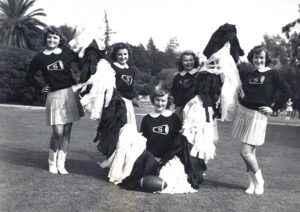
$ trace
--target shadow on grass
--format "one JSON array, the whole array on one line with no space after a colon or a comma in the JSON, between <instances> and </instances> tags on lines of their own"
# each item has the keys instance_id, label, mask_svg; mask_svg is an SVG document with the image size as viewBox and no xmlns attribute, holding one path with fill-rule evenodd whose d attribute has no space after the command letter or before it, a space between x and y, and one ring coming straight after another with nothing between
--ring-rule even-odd
<instances>
[{"instance_id":1,"label":"shadow on grass","mask_svg":"<svg viewBox=\"0 0 300 212\"><path fill-rule=\"evenodd\" d=\"M218 181L212 180L205 180L203 184L201 185L204 187L214 188L218 189L223 188L235 190L245 190L245 187L241 186L242 185L237 185L225 182ZM200 184L200 188L201 190L201 186Z\"/></svg>"},{"instance_id":2,"label":"shadow on grass","mask_svg":"<svg viewBox=\"0 0 300 212\"><path fill-rule=\"evenodd\" d=\"M20 148L13 148L0 145L0 161L4 162L19 166L31 167L34 168L48 171L48 151L37 151ZM86 176L93 177L107 182L107 170L101 168L95 161L91 159L87 160L74 159L70 158L69 160L67 157L66 166L67 170L72 174L76 174Z\"/></svg>"}]
</instances>

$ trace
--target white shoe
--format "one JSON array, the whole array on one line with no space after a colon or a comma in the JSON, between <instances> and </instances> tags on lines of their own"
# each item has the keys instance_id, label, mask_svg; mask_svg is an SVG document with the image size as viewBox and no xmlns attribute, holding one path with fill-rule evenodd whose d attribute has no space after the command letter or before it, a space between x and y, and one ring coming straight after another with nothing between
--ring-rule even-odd
<instances>
[{"instance_id":1,"label":"white shoe","mask_svg":"<svg viewBox=\"0 0 300 212\"><path fill-rule=\"evenodd\" d=\"M69 173L65 168L66 154L68 154L61 150L58 151L57 165L58 173L59 173L63 175L69 174Z\"/></svg>"},{"instance_id":2,"label":"white shoe","mask_svg":"<svg viewBox=\"0 0 300 212\"><path fill-rule=\"evenodd\" d=\"M54 152L51 148L49 151L48 163L49 165L49 172L53 174L58 174L57 163L57 157L58 151Z\"/></svg>"},{"instance_id":3,"label":"white shoe","mask_svg":"<svg viewBox=\"0 0 300 212\"><path fill-rule=\"evenodd\" d=\"M255 189L255 194L256 194L260 195L264 193L264 180L262 176L261 170L258 170L255 174L255 182L256 180Z\"/></svg>"},{"instance_id":4,"label":"white shoe","mask_svg":"<svg viewBox=\"0 0 300 212\"><path fill-rule=\"evenodd\" d=\"M253 194L255 190L255 183L254 176L253 172L249 171L248 170L247 174L249 181L249 187L244 191L248 194Z\"/></svg>"}]
</instances>

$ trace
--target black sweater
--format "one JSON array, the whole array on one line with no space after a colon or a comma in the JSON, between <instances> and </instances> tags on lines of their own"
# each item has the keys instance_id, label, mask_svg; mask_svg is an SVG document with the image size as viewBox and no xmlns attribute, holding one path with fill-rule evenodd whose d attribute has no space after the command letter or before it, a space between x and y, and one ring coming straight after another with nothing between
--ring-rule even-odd
<instances>
[{"instance_id":1,"label":"black sweater","mask_svg":"<svg viewBox=\"0 0 300 212\"><path fill-rule=\"evenodd\" d=\"M49 84L51 91L54 91L70 87L76 83L72 75L71 68L71 62L79 60L77 53L76 53L69 49L63 49L60 54L53 54L47 55L41 52L35 56L32 60L30 64L29 69L26 75L26 80L35 88L40 91L44 85L41 85L34 77L37 72L41 70L46 84Z\"/></svg>"},{"instance_id":2,"label":"black sweater","mask_svg":"<svg viewBox=\"0 0 300 212\"><path fill-rule=\"evenodd\" d=\"M131 67L122 69L117 66L113 64L111 64L112 68L115 70L116 76L116 87L121 96L127 99L132 100L137 95L135 90L134 89L133 84L134 86L135 70L135 69Z\"/></svg>"},{"instance_id":3,"label":"black sweater","mask_svg":"<svg viewBox=\"0 0 300 212\"><path fill-rule=\"evenodd\" d=\"M262 106L267 106L271 107L275 111L281 108L282 106L279 101L276 97L276 93L279 92L281 93L281 102L286 102L291 95L289 87L283 79L280 74L277 70L272 70L272 69L265 72L260 72L256 70L252 72L241 74L242 87L245 94L244 98L240 100L240 104L250 109L259 110L258 108Z\"/></svg>"}]
</instances>

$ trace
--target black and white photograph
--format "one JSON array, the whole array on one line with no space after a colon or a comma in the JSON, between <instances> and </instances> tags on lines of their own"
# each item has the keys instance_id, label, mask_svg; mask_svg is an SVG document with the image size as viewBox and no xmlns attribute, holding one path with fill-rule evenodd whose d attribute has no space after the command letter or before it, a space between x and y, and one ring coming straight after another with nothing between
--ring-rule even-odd
<instances>
[{"instance_id":1,"label":"black and white photograph","mask_svg":"<svg viewBox=\"0 0 300 212\"><path fill-rule=\"evenodd\" d=\"M101 0L0 0L0 212L9 212L198 212L300 212L300 2L295 0Z\"/></svg>"}]
</instances>

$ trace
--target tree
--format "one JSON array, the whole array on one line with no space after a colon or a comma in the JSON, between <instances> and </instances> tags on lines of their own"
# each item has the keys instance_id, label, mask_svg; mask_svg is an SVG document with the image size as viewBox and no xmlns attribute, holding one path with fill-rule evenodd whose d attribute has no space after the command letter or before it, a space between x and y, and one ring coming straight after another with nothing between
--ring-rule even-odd
<instances>
[{"instance_id":1,"label":"tree","mask_svg":"<svg viewBox=\"0 0 300 212\"><path fill-rule=\"evenodd\" d=\"M40 39L43 31L42 30L46 25L36 18L38 16L46 16L42 9L36 9L30 12L29 11L33 6L36 0L4 0L0 2L0 26L1 30L0 35L0 42L4 44L17 47L22 48L34 49L35 45L35 41Z\"/></svg>"},{"instance_id":2,"label":"tree","mask_svg":"<svg viewBox=\"0 0 300 212\"><path fill-rule=\"evenodd\" d=\"M36 52L26 49L0 45L0 103L8 103L28 105L44 105L45 101L45 96L36 90L26 82L25 77L29 64ZM36 76L37 80L43 83L43 77L40 71Z\"/></svg>"},{"instance_id":3,"label":"tree","mask_svg":"<svg viewBox=\"0 0 300 212\"><path fill-rule=\"evenodd\" d=\"M275 65L278 67L280 67L289 63L290 59L290 50L291 52L290 44L288 43L281 37L279 35L273 36L264 35L264 38L265 44L268 50L271 54L272 59L276 60L274 65Z\"/></svg>"},{"instance_id":4,"label":"tree","mask_svg":"<svg viewBox=\"0 0 300 212\"><path fill-rule=\"evenodd\" d=\"M130 46L132 50L132 55L130 63L134 64L139 70L145 74L150 76L151 74L151 65L149 60L149 56L146 49L145 48L141 43L139 46L135 46L131 45Z\"/></svg>"},{"instance_id":5,"label":"tree","mask_svg":"<svg viewBox=\"0 0 300 212\"><path fill-rule=\"evenodd\" d=\"M65 36L66 40L67 43L72 40L75 36L76 32L76 29L72 27L65 24L60 26L59 27L59 28L63 34Z\"/></svg>"},{"instance_id":6,"label":"tree","mask_svg":"<svg viewBox=\"0 0 300 212\"><path fill-rule=\"evenodd\" d=\"M111 35L117 33L113 31L112 30L110 27L107 15L107 12L105 11L104 19L105 25L105 30L104 34L105 38L104 43L105 41L105 47L108 48L110 46L109 43L111 40Z\"/></svg>"}]
</instances>

